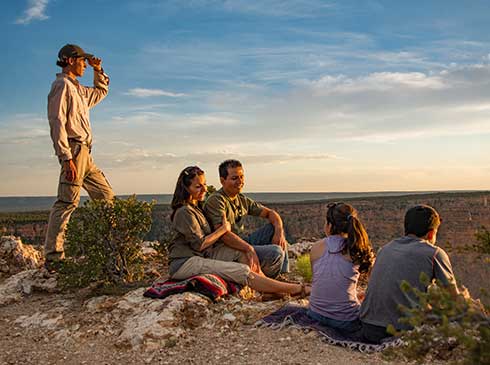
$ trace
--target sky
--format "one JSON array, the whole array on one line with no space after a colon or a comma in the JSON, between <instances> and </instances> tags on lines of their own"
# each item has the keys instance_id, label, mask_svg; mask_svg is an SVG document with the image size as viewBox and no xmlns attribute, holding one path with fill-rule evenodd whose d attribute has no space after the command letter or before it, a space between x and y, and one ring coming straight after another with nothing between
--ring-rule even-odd
<instances>
[{"instance_id":1,"label":"sky","mask_svg":"<svg viewBox=\"0 0 490 365\"><path fill-rule=\"evenodd\" d=\"M208 184L219 186L217 167L222 160L235 157L244 164L247 192L315 192L487 190L490 186L490 13L487 1L446 1L194 0L22 0L1 2L0 18L3 51L0 60L0 196L56 196L59 165L52 145L46 113L47 94L59 68L55 65L59 48L71 42L103 59L103 67L111 79L109 95L90 112L94 139L93 157L118 194L173 193L178 174L185 166L198 165L205 170ZM80 82L91 87L94 77L89 67Z\"/></svg>"}]
</instances>

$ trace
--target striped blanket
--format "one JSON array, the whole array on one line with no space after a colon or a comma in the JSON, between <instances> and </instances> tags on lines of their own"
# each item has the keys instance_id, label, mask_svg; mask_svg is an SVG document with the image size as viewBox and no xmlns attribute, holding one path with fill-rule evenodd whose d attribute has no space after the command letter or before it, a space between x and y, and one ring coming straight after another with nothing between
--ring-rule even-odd
<instances>
[{"instance_id":1,"label":"striped blanket","mask_svg":"<svg viewBox=\"0 0 490 365\"><path fill-rule=\"evenodd\" d=\"M214 301L223 296L229 294L234 294L239 290L237 285L226 281L217 275L211 274L200 274L181 281L167 280L163 281L159 280L153 283L151 287L146 290L143 295L150 298L157 298L162 299L168 297L169 295L182 293L188 291L194 291L202 294Z\"/></svg>"},{"instance_id":2,"label":"striped blanket","mask_svg":"<svg viewBox=\"0 0 490 365\"><path fill-rule=\"evenodd\" d=\"M342 333L335 329L319 323L307 315L307 308L303 306L292 304L290 303L255 323L256 327L268 327L274 329L281 329L288 326L296 327L305 331L309 331L314 330L320 335L323 341L330 344L348 348L352 350L357 350L365 353L382 351L387 348L399 346L403 343L399 338L391 337L386 339L380 344L376 344L364 343L356 334L350 335Z\"/></svg>"}]
</instances>

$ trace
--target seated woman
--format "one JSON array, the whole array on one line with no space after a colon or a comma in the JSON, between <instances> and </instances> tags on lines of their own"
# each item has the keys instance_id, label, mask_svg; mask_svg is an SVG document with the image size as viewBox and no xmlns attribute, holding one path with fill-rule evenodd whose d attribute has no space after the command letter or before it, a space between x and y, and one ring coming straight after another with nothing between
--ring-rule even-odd
<instances>
[{"instance_id":1,"label":"seated woman","mask_svg":"<svg viewBox=\"0 0 490 365\"><path fill-rule=\"evenodd\" d=\"M175 235L169 247L169 269L171 279L182 280L194 275L203 274L216 274L226 280L243 285L247 285L258 291L268 293L279 293L295 295L309 294L309 289L300 284L280 282L266 277L260 272L260 267L254 273L247 264L248 260L242 252L229 247L218 241L221 236L230 231L230 224L223 216L223 225L213 232L203 213L201 205L205 198L207 190L204 172L198 166L191 166L184 169L179 175L173 197L171 218Z\"/></svg>"},{"instance_id":2,"label":"seated woman","mask_svg":"<svg viewBox=\"0 0 490 365\"><path fill-rule=\"evenodd\" d=\"M360 302L357 297L357 285L360 274L367 274L374 263L374 254L367 234L363 225L357 217L357 212L351 205L343 203L332 203L327 206L327 210L325 232L327 237L315 243L312 247L310 255L313 277L312 289L308 314L312 318L331 327L347 332L357 331L361 327L359 317Z\"/></svg>"}]
</instances>

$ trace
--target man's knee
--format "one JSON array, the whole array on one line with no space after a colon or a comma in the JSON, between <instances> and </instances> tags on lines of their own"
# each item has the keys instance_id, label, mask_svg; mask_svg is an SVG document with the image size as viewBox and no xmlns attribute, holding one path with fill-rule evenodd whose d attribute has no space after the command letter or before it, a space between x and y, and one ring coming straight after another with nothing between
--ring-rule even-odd
<instances>
[{"instance_id":1,"label":"man's knee","mask_svg":"<svg viewBox=\"0 0 490 365\"><path fill-rule=\"evenodd\" d=\"M275 245L270 245L267 250L267 251L261 258L259 257L262 270L266 276L271 277L276 277L280 274L285 257L285 253L279 246Z\"/></svg>"},{"instance_id":2,"label":"man's knee","mask_svg":"<svg viewBox=\"0 0 490 365\"><path fill-rule=\"evenodd\" d=\"M54 203L53 208L54 210L61 211L75 210L78 206L79 202L79 200L75 201L64 201L59 199Z\"/></svg>"}]
</instances>

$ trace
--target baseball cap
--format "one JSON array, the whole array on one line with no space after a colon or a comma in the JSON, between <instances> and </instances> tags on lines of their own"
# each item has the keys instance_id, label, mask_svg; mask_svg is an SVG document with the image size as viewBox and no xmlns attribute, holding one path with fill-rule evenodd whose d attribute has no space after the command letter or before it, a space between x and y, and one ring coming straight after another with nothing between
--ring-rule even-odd
<instances>
[{"instance_id":1,"label":"baseball cap","mask_svg":"<svg viewBox=\"0 0 490 365\"><path fill-rule=\"evenodd\" d=\"M85 53L85 51L80 47L76 45L72 44L67 44L61 48L58 54L58 56L59 60L63 61L63 60L71 57L78 58L82 58L82 57L86 59L88 58L92 58L94 56L91 54Z\"/></svg>"}]
</instances>

